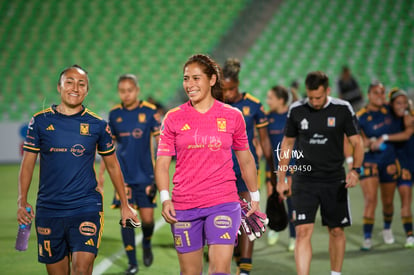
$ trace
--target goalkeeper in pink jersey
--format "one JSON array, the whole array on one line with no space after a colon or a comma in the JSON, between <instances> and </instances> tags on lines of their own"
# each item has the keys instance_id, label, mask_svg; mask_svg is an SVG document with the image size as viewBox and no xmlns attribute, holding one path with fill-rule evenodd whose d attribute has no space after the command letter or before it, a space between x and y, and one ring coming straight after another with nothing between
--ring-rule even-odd
<instances>
[{"instance_id":1,"label":"goalkeeper in pink jersey","mask_svg":"<svg viewBox=\"0 0 414 275\"><path fill-rule=\"evenodd\" d=\"M206 243L209 248L209 274L230 274L231 261L235 242L241 221L241 210L235 182L236 178L233 170L232 149L235 151L244 179L251 194L251 208L247 212L247 217L252 217L258 213L260 196L257 187L257 173L254 159L249 149L244 120L240 111L221 102L221 70L215 61L205 55L195 55L190 57L183 67L183 87L189 98L188 102L169 111L166 115L162 125L155 169L156 184L160 193L163 217L170 224L182 274L202 274L203 266L203 248ZM173 155L177 157L173 183L172 200L169 194L169 169Z\"/></svg>"}]
</instances>

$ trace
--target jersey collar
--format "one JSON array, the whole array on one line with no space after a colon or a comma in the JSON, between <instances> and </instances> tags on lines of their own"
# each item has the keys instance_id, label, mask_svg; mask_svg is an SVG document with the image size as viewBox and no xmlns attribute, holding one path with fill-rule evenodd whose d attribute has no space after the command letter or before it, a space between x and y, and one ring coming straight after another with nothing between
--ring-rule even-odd
<instances>
[{"instance_id":1,"label":"jersey collar","mask_svg":"<svg viewBox=\"0 0 414 275\"><path fill-rule=\"evenodd\" d=\"M327 101L326 103L323 107L322 109L324 109L328 107L332 100L332 97L330 96L327 97ZM306 103L312 108L313 108L311 104L310 105L309 100L310 99L306 98Z\"/></svg>"}]
</instances>

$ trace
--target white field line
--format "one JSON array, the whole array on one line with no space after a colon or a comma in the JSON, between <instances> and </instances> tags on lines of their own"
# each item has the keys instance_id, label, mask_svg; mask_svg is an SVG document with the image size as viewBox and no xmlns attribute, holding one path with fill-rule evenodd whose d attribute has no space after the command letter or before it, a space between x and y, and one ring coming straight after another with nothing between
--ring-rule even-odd
<instances>
[{"instance_id":1,"label":"white field line","mask_svg":"<svg viewBox=\"0 0 414 275\"><path fill-rule=\"evenodd\" d=\"M104 273L113 263L116 260L126 254L123 248L115 253L108 257L104 259L98 264L94 266L93 275L100 275ZM166 223L162 217L156 221L154 229L154 233L158 230L164 225L166 224ZM141 233L137 235L136 234L135 241L136 245L140 244L142 241L142 233Z\"/></svg>"}]
</instances>

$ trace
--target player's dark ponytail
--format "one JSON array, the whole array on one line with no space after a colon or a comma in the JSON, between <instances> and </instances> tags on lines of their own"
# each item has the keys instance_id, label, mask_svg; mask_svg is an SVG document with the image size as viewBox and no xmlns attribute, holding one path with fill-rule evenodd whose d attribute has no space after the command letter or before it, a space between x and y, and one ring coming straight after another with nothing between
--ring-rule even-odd
<instances>
[{"instance_id":1,"label":"player's dark ponytail","mask_svg":"<svg viewBox=\"0 0 414 275\"><path fill-rule=\"evenodd\" d=\"M211 79L212 75L216 75L216 82L212 87L212 91L211 89L212 95L213 97L218 100L223 101L222 84L222 72L220 66L210 57L206 55L202 54L198 54L191 56L184 65L183 68L183 72L187 66L193 63L196 63L200 65L204 68L203 72Z\"/></svg>"}]
</instances>

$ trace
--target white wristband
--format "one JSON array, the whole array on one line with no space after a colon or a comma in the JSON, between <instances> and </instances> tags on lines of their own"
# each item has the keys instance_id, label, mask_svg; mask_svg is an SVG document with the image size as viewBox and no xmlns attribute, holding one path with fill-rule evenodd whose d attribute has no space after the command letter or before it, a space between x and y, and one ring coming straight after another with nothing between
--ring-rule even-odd
<instances>
[{"instance_id":1,"label":"white wristband","mask_svg":"<svg viewBox=\"0 0 414 275\"><path fill-rule=\"evenodd\" d=\"M257 191L251 192L250 193L251 201L260 201L260 194L258 190Z\"/></svg>"},{"instance_id":2,"label":"white wristband","mask_svg":"<svg viewBox=\"0 0 414 275\"><path fill-rule=\"evenodd\" d=\"M353 164L353 158L354 157L350 156L346 158L346 163L349 164Z\"/></svg>"},{"instance_id":3,"label":"white wristband","mask_svg":"<svg viewBox=\"0 0 414 275\"><path fill-rule=\"evenodd\" d=\"M161 190L160 193L160 199L161 205L164 201L169 200L170 200L170 198L169 191L167 190Z\"/></svg>"},{"instance_id":4,"label":"white wristband","mask_svg":"<svg viewBox=\"0 0 414 275\"><path fill-rule=\"evenodd\" d=\"M389 139L389 135L387 134L383 134L382 137L383 141L388 141Z\"/></svg>"}]
</instances>

